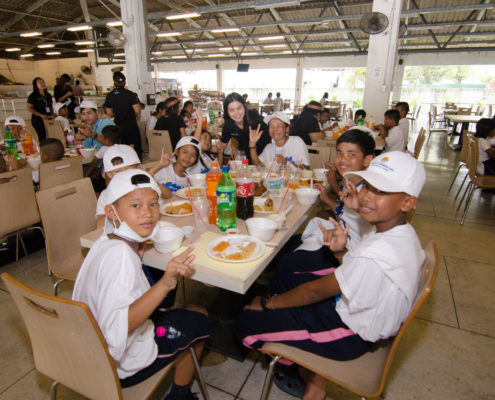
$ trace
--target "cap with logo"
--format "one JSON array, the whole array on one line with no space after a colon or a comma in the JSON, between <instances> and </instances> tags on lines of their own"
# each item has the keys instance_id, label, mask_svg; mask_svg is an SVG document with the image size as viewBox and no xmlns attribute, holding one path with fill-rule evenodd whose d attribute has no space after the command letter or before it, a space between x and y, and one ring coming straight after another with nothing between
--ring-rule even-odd
<instances>
[{"instance_id":1,"label":"cap with logo","mask_svg":"<svg viewBox=\"0 0 495 400\"><path fill-rule=\"evenodd\" d=\"M286 125L290 125L290 121L288 115L283 112L278 111L266 116L264 119L264 121L267 125L272 119L276 118L280 120L286 124Z\"/></svg>"},{"instance_id":2,"label":"cap with logo","mask_svg":"<svg viewBox=\"0 0 495 400\"><path fill-rule=\"evenodd\" d=\"M4 124L6 128L9 125L13 125L26 126L24 119L22 117L14 115L7 117Z\"/></svg>"},{"instance_id":3,"label":"cap with logo","mask_svg":"<svg viewBox=\"0 0 495 400\"><path fill-rule=\"evenodd\" d=\"M426 176L424 167L421 163L408 153L400 151L391 151L374 158L366 170L350 172L345 173L344 177L358 176L362 178L377 189L384 192L399 193L405 193L418 198L425 183Z\"/></svg>"},{"instance_id":4,"label":"cap with logo","mask_svg":"<svg viewBox=\"0 0 495 400\"><path fill-rule=\"evenodd\" d=\"M113 203L127 194L137 189L146 188L151 188L160 196L160 190L157 183L149 174L142 170L138 169L130 169L119 173L111 180L105 192L105 206Z\"/></svg>"},{"instance_id":5,"label":"cap with logo","mask_svg":"<svg viewBox=\"0 0 495 400\"><path fill-rule=\"evenodd\" d=\"M109 147L104 154L103 159L104 171L109 172L119 168L127 167L132 165L141 164L141 162L137 154L134 149L127 145L120 144L116 144ZM123 161L119 164L115 165L111 162L116 158L120 158Z\"/></svg>"}]
</instances>

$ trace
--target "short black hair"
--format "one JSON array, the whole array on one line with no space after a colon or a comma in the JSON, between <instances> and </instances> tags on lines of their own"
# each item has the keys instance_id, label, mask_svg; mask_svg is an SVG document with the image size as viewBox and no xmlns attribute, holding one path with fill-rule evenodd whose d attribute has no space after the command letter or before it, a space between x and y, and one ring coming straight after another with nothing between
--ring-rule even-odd
<instances>
[{"instance_id":1,"label":"short black hair","mask_svg":"<svg viewBox=\"0 0 495 400\"><path fill-rule=\"evenodd\" d=\"M120 144L121 142L121 134L120 130L117 126L113 125L106 125L102 130L102 134L104 138L110 141L112 145L115 144Z\"/></svg>"},{"instance_id":2,"label":"short black hair","mask_svg":"<svg viewBox=\"0 0 495 400\"><path fill-rule=\"evenodd\" d=\"M47 155L48 159L51 161L57 161L61 159L64 155L64 147L62 143L59 139L53 138L46 138L40 142L40 152Z\"/></svg>"},{"instance_id":3,"label":"short black hair","mask_svg":"<svg viewBox=\"0 0 495 400\"><path fill-rule=\"evenodd\" d=\"M406 102L399 102L394 106L397 108L401 108L408 113L410 109L409 104Z\"/></svg>"},{"instance_id":4,"label":"short black hair","mask_svg":"<svg viewBox=\"0 0 495 400\"><path fill-rule=\"evenodd\" d=\"M321 113L322 109L321 105L319 102L315 101L310 101L310 103L309 103L304 107L303 112L308 112L314 115ZM313 108L308 106L312 106L320 108L319 109Z\"/></svg>"},{"instance_id":5,"label":"short black hair","mask_svg":"<svg viewBox=\"0 0 495 400\"><path fill-rule=\"evenodd\" d=\"M360 116L363 118L361 119L365 119L367 114L364 109L359 109L355 111L354 117L355 119L359 117Z\"/></svg>"},{"instance_id":6,"label":"short black hair","mask_svg":"<svg viewBox=\"0 0 495 400\"><path fill-rule=\"evenodd\" d=\"M325 108L323 109L322 110L320 113L322 114L325 113L329 115L330 115L330 111L328 109Z\"/></svg>"},{"instance_id":7,"label":"short black hair","mask_svg":"<svg viewBox=\"0 0 495 400\"><path fill-rule=\"evenodd\" d=\"M400 119L400 115L399 111L394 109L389 109L391 110L387 110L384 114L384 116L389 118L393 120L398 124Z\"/></svg>"},{"instance_id":8,"label":"short black hair","mask_svg":"<svg viewBox=\"0 0 495 400\"><path fill-rule=\"evenodd\" d=\"M375 142L372 136L368 133L358 129L351 129L341 134L337 140L336 144L337 148L341 143L350 143L357 144L362 152L364 156L370 155L374 155L375 146Z\"/></svg>"},{"instance_id":9,"label":"short black hair","mask_svg":"<svg viewBox=\"0 0 495 400\"><path fill-rule=\"evenodd\" d=\"M495 128L495 120L493 119L486 118L482 118L477 122L476 127L476 132L475 136L479 138L487 138Z\"/></svg>"}]
</instances>

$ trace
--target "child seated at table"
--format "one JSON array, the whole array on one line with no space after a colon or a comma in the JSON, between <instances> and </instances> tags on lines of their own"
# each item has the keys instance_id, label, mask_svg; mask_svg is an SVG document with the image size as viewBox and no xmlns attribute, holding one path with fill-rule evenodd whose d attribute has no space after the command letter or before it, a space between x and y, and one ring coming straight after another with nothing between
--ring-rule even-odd
<instances>
[{"instance_id":1,"label":"child seated at table","mask_svg":"<svg viewBox=\"0 0 495 400\"><path fill-rule=\"evenodd\" d=\"M142 260L145 242L156 232L160 214L158 201L161 191L151 176L142 170L133 169L118 173L108 185L105 207L105 230L101 237L94 243L86 257L77 276L72 298L89 306L106 340L110 354L114 360L121 386L126 387L136 385L175 360L175 375L171 391L164 399L169 400L192 400L196 398L189 390L194 371L193 360L188 348L193 346L198 356L200 356L206 339L211 332L206 310L195 306L189 306L183 309L163 310L159 308L160 302L175 288L180 277L190 277L193 272L190 265L194 258L191 254L192 247L170 260L161 279L151 287L142 269Z\"/></svg>"},{"instance_id":2,"label":"child seated at table","mask_svg":"<svg viewBox=\"0 0 495 400\"><path fill-rule=\"evenodd\" d=\"M320 114L319 121L320 130L323 131L331 130L338 126L338 122L332 122L330 119L330 114L329 110L324 108L321 112Z\"/></svg>"},{"instance_id":3,"label":"child seated at table","mask_svg":"<svg viewBox=\"0 0 495 400\"><path fill-rule=\"evenodd\" d=\"M131 169L141 169L141 162L137 154L133 148L127 145L120 144L116 144L109 147L103 157L103 167L105 171L105 176L109 183L117 173ZM97 228L103 227L105 216L104 206L106 201L106 196L107 192L105 188L100 194L97 201L96 212L96 224ZM163 150L162 152L162 156L159 162L153 168L161 168L160 165L168 165L171 161ZM166 198L172 197L172 193L165 187L159 185L161 192L161 197ZM153 167L148 170L149 174L151 170Z\"/></svg>"},{"instance_id":4,"label":"child seated at table","mask_svg":"<svg viewBox=\"0 0 495 400\"><path fill-rule=\"evenodd\" d=\"M71 129L69 120L68 119L69 114L67 105L64 103L58 102L53 106L55 114L58 114L55 120L59 121L62 127L62 129L66 135L71 133Z\"/></svg>"},{"instance_id":5,"label":"child seated at table","mask_svg":"<svg viewBox=\"0 0 495 400\"><path fill-rule=\"evenodd\" d=\"M47 163L61 160L64 156L65 152L64 146L60 140L55 138L47 138L40 142L40 159L41 163ZM39 168L32 170L32 178L35 184L39 184Z\"/></svg>"},{"instance_id":6,"label":"child seated at table","mask_svg":"<svg viewBox=\"0 0 495 400\"><path fill-rule=\"evenodd\" d=\"M483 118L476 123L476 132L475 137L480 138L478 139L479 151L478 164L476 173L480 175L495 175L495 150L489 140L495 137L495 119Z\"/></svg>"},{"instance_id":7,"label":"child seated at table","mask_svg":"<svg viewBox=\"0 0 495 400\"><path fill-rule=\"evenodd\" d=\"M344 178L357 178L363 181L361 192L357 193L356 186L350 183L342 195L349 207L359 210L361 217L374 226L376 230L368 234L359 245L343 256L342 264L331 274L298 285L279 274L273 278L268 295L255 298L238 317L235 323L235 331L245 346L258 349L266 342L280 342L327 358L344 361L358 357L368 351L371 343L394 336L411 310L417 292L420 268L425 258L420 242L412 226L407 223L407 214L415 205L425 181L425 171L422 165L408 153L395 151L382 155L374 159L366 171L345 172ZM326 379L302 368L302 376L305 383L304 399L324 400L326 391ZM344 253L349 228L344 229L334 220L334 230L324 230L325 241L334 253Z\"/></svg>"},{"instance_id":8,"label":"child seated at table","mask_svg":"<svg viewBox=\"0 0 495 400\"><path fill-rule=\"evenodd\" d=\"M212 145L211 141L212 137L211 138L211 133L206 130L202 130L199 140L201 148L201 152L199 161L201 165L201 173L208 172L211 168L211 164L213 161L217 161L217 159L211 151Z\"/></svg>"},{"instance_id":9,"label":"child seated at table","mask_svg":"<svg viewBox=\"0 0 495 400\"><path fill-rule=\"evenodd\" d=\"M104 155L110 146L121 143L121 134L120 130L117 126L113 125L109 125L102 128L103 141L103 145L96 153L93 159L87 168L85 174L86 177L90 177L95 180L101 177L104 181L105 177L105 171L102 162ZM103 181L103 188L105 187ZM99 193L102 190L98 190Z\"/></svg>"},{"instance_id":10,"label":"child seated at table","mask_svg":"<svg viewBox=\"0 0 495 400\"><path fill-rule=\"evenodd\" d=\"M400 115L399 111L395 110L387 110L384 114L384 124L378 125L377 127L381 135L385 141L384 152L397 151L405 151L406 147L405 138L403 133L398 125L400 119Z\"/></svg>"},{"instance_id":11,"label":"child seated at table","mask_svg":"<svg viewBox=\"0 0 495 400\"><path fill-rule=\"evenodd\" d=\"M182 188L187 187L187 179L185 175L201 173L201 167L199 161L201 154L201 148L200 143L195 137L189 136L183 136L178 142L174 153L175 157L172 163L158 166L150 170L156 180L166 187L173 193Z\"/></svg>"},{"instance_id":12,"label":"child seated at table","mask_svg":"<svg viewBox=\"0 0 495 400\"><path fill-rule=\"evenodd\" d=\"M365 125L365 121L366 117L367 114L365 110L361 109L358 109L354 114L354 124L353 129L358 129L364 132L371 134L374 139L378 134L378 132L376 132L371 129Z\"/></svg>"},{"instance_id":13,"label":"child seated at table","mask_svg":"<svg viewBox=\"0 0 495 400\"><path fill-rule=\"evenodd\" d=\"M409 133L409 121L407 118L407 116L409 112L409 104L406 102L398 102L395 106L395 108L400 114L399 126L404 136L404 141L406 149L407 148Z\"/></svg>"}]
</instances>

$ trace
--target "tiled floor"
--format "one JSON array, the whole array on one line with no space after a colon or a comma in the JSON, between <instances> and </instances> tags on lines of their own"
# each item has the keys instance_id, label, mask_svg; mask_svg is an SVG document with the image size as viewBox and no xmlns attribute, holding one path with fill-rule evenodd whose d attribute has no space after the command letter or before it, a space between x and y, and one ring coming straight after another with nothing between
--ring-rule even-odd
<instances>
[{"instance_id":1,"label":"tiled floor","mask_svg":"<svg viewBox=\"0 0 495 400\"><path fill-rule=\"evenodd\" d=\"M495 290L495 195L476 193L464 226L459 226L460 214L456 213L453 199L463 174L457 180L452 193L446 193L457 164L456 159L458 154L444 148L444 142L435 136L419 157L427 169L427 183L421 197L413 223L423 244L435 239L440 253L440 271L434 290L405 335L392 366L386 386L387 399L495 399ZM51 380L38 373L34 368L28 339L22 322L4 285L0 282L0 400L15 399L48 399ZM253 400L259 398L267 367L257 353L251 352L243 363L209 351L202 360L202 366L212 400L236 399ZM0 268L0 272L8 272L32 287L51 293L51 280L47 275L47 265L44 251L40 251L20 261ZM201 284L189 284L188 289L190 299L204 303L204 293L211 294L213 289L204 288ZM328 384L328 399L357 399L358 397L334 385ZM59 392L59 399L80 399L78 395L63 387ZM274 400L292 398L273 386L270 397ZM167 390L168 379L154 398L160 399ZM61 295L70 296L71 284L64 284Z\"/></svg>"}]
</instances>

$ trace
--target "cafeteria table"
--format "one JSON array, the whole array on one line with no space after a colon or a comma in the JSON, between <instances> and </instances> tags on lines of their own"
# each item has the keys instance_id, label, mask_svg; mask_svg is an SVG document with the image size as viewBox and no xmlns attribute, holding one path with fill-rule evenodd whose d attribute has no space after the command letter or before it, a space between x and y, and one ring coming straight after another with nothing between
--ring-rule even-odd
<instances>
[{"instance_id":1,"label":"cafeteria table","mask_svg":"<svg viewBox=\"0 0 495 400\"><path fill-rule=\"evenodd\" d=\"M462 132L469 129L469 123L476 123L483 117L475 115L454 115L448 114L444 117L453 123L452 134L453 138L456 134L457 125L461 122L461 132L460 137L458 143L454 144L448 144L454 150L460 150L462 147Z\"/></svg>"},{"instance_id":2,"label":"cafeteria table","mask_svg":"<svg viewBox=\"0 0 495 400\"><path fill-rule=\"evenodd\" d=\"M185 239L181 248L172 253L160 253L155 250L152 245L147 245L143 259L144 264L164 271L169 260L191 244L195 246L193 253L196 257L192 264L194 271L191 279L220 288L220 309L217 316L212 316L212 334L207 344L209 348L233 358L243 360L247 351L234 336L232 329L233 318L240 309L233 309L235 304L243 300L238 294L243 296L284 245L305 221L318 202L310 206L299 204L294 197L291 202L293 206L287 217L285 224L275 234L272 239L264 242L266 246L265 254L256 260L244 263L232 263L216 261L206 254L205 247L208 242L224 234L215 225L199 226L193 232L190 238ZM80 242L82 247L89 248L103 234L103 229L99 228L82 236ZM161 215L160 220L171 222L180 227L189 225L194 226L194 220L192 216L172 217ZM237 227L241 234L248 234L247 227L244 220L238 220ZM255 211L255 217L261 217L265 215ZM184 200L174 196L170 201Z\"/></svg>"}]
</instances>

